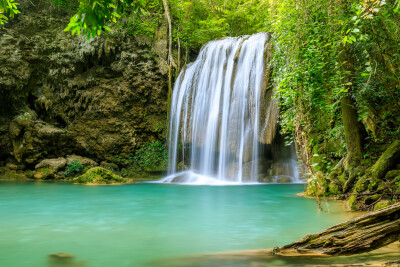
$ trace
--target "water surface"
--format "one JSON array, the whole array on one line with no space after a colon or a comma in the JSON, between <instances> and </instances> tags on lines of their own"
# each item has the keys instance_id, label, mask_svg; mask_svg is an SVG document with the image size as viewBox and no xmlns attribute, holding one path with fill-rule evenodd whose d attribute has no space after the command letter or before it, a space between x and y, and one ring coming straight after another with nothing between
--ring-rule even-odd
<instances>
[{"instance_id":1,"label":"water surface","mask_svg":"<svg viewBox=\"0 0 400 267\"><path fill-rule=\"evenodd\" d=\"M318 212L315 201L294 195L304 190L304 184L280 184L237 186L188 186L169 184L137 184L118 186L86 186L52 182L34 183L20 183L2 182L0 188L0 266L48 266L48 254L62 252L74 254L77 260L85 261L85 266L100 267L107 266L131 266L140 267L157 266L158 262L193 254L268 248L280 246L298 239L309 233L320 231L336 223L346 220L345 215L334 202L329 205L331 212Z\"/></svg>"}]
</instances>

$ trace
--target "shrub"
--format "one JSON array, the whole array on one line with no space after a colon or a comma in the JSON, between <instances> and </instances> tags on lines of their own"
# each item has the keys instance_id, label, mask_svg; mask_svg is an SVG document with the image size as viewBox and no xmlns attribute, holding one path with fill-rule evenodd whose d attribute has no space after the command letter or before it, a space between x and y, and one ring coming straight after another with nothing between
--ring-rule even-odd
<instances>
[{"instance_id":1,"label":"shrub","mask_svg":"<svg viewBox=\"0 0 400 267\"><path fill-rule=\"evenodd\" d=\"M67 167L65 173L66 176L75 176L82 173L84 170L84 165L83 165L77 160L73 160L71 163L67 164Z\"/></svg>"}]
</instances>

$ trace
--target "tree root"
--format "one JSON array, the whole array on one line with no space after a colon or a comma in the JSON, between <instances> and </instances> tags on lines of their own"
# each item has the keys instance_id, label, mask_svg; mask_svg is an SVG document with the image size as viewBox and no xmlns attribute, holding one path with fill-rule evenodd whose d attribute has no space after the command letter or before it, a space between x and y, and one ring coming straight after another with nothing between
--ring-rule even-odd
<instances>
[{"instance_id":1,"label":"tree root","mask_svg":"<svg viewBox=\"0 0 400 267\"><path fill-rule=\"evenodd\" d=\"M387 245L399 240L400 236L400 202L382 209L334 226L322 232L314 234L310 234L298 241L282 247L274 254L284 256L285 254L310 255L349 255L371 251Z\"/></svg>"}]
</instances>

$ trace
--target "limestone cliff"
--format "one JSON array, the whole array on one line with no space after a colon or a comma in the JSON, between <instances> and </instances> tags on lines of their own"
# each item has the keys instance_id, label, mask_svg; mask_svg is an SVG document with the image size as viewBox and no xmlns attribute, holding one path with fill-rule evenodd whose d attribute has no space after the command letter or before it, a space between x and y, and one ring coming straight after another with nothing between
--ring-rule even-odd
<instances>
[{"instance_id":1,"label":"limestone cliff","mask_svg":"<svg viewBox=\"0 0 400 267\"><path fill-rule=\"evenodd\" d=\"M132 36L125 33L124 29L117 29L90 40L82 36L73 36L63 31L69 20L72 12L39 2L35 6L29 1L21 1L21 14L0 30L0 132L0 161L13 158L18 161L32 166L42 159L63 156L73 153L85 155L98 160L115 161L116 156L127 155L140 146L150 141L164 139L167 121L167 96L168 92L166 58L167 47L165 25L160 25L155 38Z\"/></svg>"}]
</instances>

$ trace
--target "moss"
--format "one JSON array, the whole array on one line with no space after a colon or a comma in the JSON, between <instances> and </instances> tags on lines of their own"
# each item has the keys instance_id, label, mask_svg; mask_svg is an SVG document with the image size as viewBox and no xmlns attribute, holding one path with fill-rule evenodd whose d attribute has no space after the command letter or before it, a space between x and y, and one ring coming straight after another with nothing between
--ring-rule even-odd
<instances>
[{"instance_id":1,"label":"moss","mask_svg":"<svg viewBox=\"0 0 400 267\"><path fill-rule=\"evenodd\" d=\"M372 171L372 177L376 179L379 179L384 177L385 173L397 164L399 159L400 159L400 140L396 140L390 145L374 165L373 164Z\"/></svg>"},{"instance_id":2,"label":"moss","mask_svg":"<svg viewBox=\"0 0 400 267\"><path fill-rule=\"evenodd\" d=\"M358 209L357 200L357 196L355 195L351 195L349 199L348 200L348 208L351 210L356 210Z\"/></svg>"},{"instance_id":3,"label":"moss","mask_svg":"<svg viewBox=\"0 0 400 267\"><path fill-rule=\"evenodd\" d=\"M33 176L35 179L42 180L54 179L54 171L52 169L48 168L39 168L34 172Z\"/></svg>"},{"instance_id":4,"label":"moss","mask_svg":"<svg viewBox=\"0 0 400 267\"><path fill-rule=\"evenodd\" d=\"M398 177L400 177L400 170L393 170L388 172L387 172L385 176L385 179L388 180L392 180Z\"/></svg>"},{"instance_id":5,"label":"moss","mask_svg":"<svg viewBox=\"0 0 400 267\"><path fill-rule=\"evenodd\" d=\"M85 184L110 184L127 183L128 179L122 177L115 174L110 170L105 169L101 167L95 167L90 169L86 172L86 173L74 179L75 184L76 183Z\"/></svg>"},{"instance_id":6,"label":"moss","mask_svg":"<svg viewBox=\"0 0 400 267\"><path fill-rule=\"evenodd\" d=\"M341 189L342 189L340 185L337 182L333 181L335 182L331 182L329 185L329 193L333 194L337 195L335 194L339 194L341 193Z\"/></svg>"},{"instance_id":7,"label":"moss","mask_svg":"<svg viewBox=\"0 0 400 267\"><path fill-rule=\"evenodd\" d=\"M366 175L365 175L361 177L356 183L353 191L357 193L365 192L368 188L370 181L369 182L369 177Z\"/></svg>"},{"instance_id":8,"label":"moss","mask_svg":"<svg viewBox=\"0 0 400 267\"><path fill-rule=\"evenodd\" d=\"M374 192L375 191L383 188L384 186L384 181L380 179L377 179L371 178L369 184L368 189L370 192Z\"/></svg>"},{"instance_id":9,"label":"moss","mask_svg":"<svg viewBox=\"0 0 400 267\"><path fill-rule=\"evenodd\" d=\"M343 184L346 182L347 178L346 172L344 171L337 177L339 177L339 181Z\"/></svg>"},{"instance_id":10,"label":"moss","mask_svg":"<svg viewBox=\"0 0 400 267\"><path fill-rule=\"evenodd\" d=\"M380 201L374 205L374 210L378 210L389 206L393 203L389 200L384 200Z\"/></svg>"}]
</instances>

